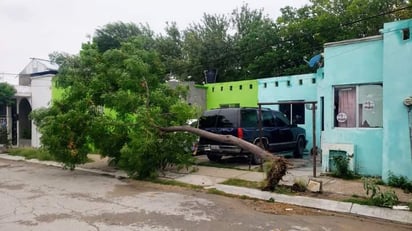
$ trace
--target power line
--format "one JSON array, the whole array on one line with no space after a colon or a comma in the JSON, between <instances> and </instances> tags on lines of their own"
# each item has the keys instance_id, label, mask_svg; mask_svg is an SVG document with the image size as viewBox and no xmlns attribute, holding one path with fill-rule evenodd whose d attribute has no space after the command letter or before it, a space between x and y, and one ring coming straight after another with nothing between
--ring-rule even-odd
<instances>
[{"instance_id":1,"label":"power line","mask_svg":"<svg viewBox=\"0 0 412 231\"><path fill-rule=\"evenodd\" d=\"M0 72L0 75L7 75L16 76L20 74L12 73Z\"/></svg>"},{"instance_id":2,"label":"power line","mask_svg":"<svg viewBox=\"0 0 412 231\"><path fill-rule=\"evenodd\" d=\"M405 10L411 8L412 8L412 5L408 6L406 6L401 8L395 9L391 11L385 12L375 15L367 17L357 20L341 25L344 26L351 25L360 22L365 21L378 17L383 16L394 13Z\"/></svg>"},{"instance_id":3,"label":"power line","mask_svg":"<svg viewBox=\"0 0 412 231\"><path fill-rule=\"evenodd\" d=\"M335 26L327 28L322 31L317 33L323 33L326 31L335 31L343 27L351 26L351 25L376 18L402 11L412 8L412 5L408 5L410 6L407 6L388 11L380 13L375 15L369 16L355 20L344 23L339 24L339 26ZM322 43L305 49L303 52L319 50L323 48L324 44ZM291 39L285 39L287 40L283 40L279 41L279 47L283 47L289 43L293 43L297 40ZM305 32L304 33L297 34L301 36L301 37L304 36L304 38L308 38L309 35L312 39L313 33ZM253 50L251 49L246 49L242 51L238 53L238 54L242 55L247 54ZM227 59L228 58L224 56L214 59L213 61L217 63L218 62L222 60ZM254 48L253 51L256 51L261 52L269 48L270 47L260 47L262 48L258 48L258 50ZM322 41L319 41L319 42L313 39L309 40L305 39L309 42L313 42L318 43ZM217 49L216 49L215 51L222 51ZM360 37L356 37L352 39L359 38ZM265 52L261 54L262 55L266 54L265 53ZM289 45L293 47L293 44ZM334 41L329 41L332 42Z\"/></svg>"}]
</instances>

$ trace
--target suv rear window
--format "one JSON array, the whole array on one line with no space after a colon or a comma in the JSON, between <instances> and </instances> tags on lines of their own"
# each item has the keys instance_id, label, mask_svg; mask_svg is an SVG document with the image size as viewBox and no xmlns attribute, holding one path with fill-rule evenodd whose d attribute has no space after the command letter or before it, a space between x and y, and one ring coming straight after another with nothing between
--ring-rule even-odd
<instances>
[{"instance_id":1,"label":"suv rear window","mask_svg":"<svg viewBox=\"0 0 412 231\"><path fill-rule=\"evenodd\" d=\"M219 114L217 117L217 122L216 127L222 127L220 128L231 127L237 127L237 122L236 124L238 112L237 110L223 109L225 110L220 110Z\"/></svg>"},{"instance_id":2,"label":"suv rear window","mask_svg":"<svg viewBox=\"0 0 412 231\"><path fill-rule=\"evenodd\" d=\"M255 110L241 110L241 127L257 127L258 125L257 111Z\"/></svg>"},{"instance_id":3,"label":"suv rear window","mask_svg":"<svg viewBox=\"0 0 412 231\"><path fill-rule=\"evenodd\" d=\"M238 115L237 110L232 110L227 109L223 110L214 110L205 112L201 118L199 120L199 128L202 129L219 127L217 128L232 127L237 127L237 123L236 123Z\"/></svg>"},{"instance_id":4,"label":"suv rear window","mask_svg":"<svg viewBox=\"0 0 412 231\"><path fill-rule=\"evenodd\" d=\"M217 113L216 111L213 111L209 112L205 112L203 116L200 117L199 122L199 128L201 129L210 128L214 128L216 123Z\"/></svg>"}]
</instances>

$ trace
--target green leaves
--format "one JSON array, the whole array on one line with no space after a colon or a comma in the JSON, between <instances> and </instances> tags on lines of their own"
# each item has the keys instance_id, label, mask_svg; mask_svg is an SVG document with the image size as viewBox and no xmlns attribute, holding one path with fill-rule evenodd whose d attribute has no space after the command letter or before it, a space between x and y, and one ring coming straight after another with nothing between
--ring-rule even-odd
<instances>
[{"instance_id":1,"label":"green leaves","mask_svg":"<svg viewBox=\"0 0 412 231\"><path fill-rule=\"evenodd\" d=\"M68 168L72 169L77 165L85 162L90 151L98 152L102 155L111 157L133 177L144 178L156 176L159 171L170 165L190 164L193 136L188 134L167 134L160 131L158 127L182 124L196 115L196 109L184 102L186 90L181 88L172 89L166 86L163 65L158 53L152 49L150 37L144 33L133 35L134 31L121 32L125 29L123 24L107 27L115 34L103 42L97 39L92 43L84 44L78 56L65 56L55 55L61 64L61 70L57 77L58 86L64 87L64 93L61 99L55 100L50 108L33 111L33 117L42 134L41 140L44 147L59 161L63 162Z\"/></svg>"},{"instance_id":2,"label":"green leaves","mask_svg":"<svg viewBox=\"0 0 412 231\"><path fill-rule=\"evenodd\" d=\"M7 83L3 82L1 83L0 84L0 105L9 105L13 103L14 103L14 96L16 92L16 91L14 88L14 87Z\"/></svg>"},{"instance_id":3,"label":"green leaves","mask_svg":"<svg viewBox=\"0 0 412 231\"><path fill-rule=\"evenodd\" d=\"M376 179L368 178L363 178L363 183L364 189L366 193L369 196L369 200L373 203L371 204L382 207L391 207L398 204L399 200L395 192L396 191L391 190L381 191L380 187L376 184Z\"/></svg>"},{"instance_id":4,"label":"green leaves","mask_svg":"<svg viewBox=\"0 0 412 231\"><path fill-rule=\"evenodd\" d=\"M190 146L194 136L184 133L175 133L167 134L160 132L157 128L185 124L188 119L196 118L197 110L184 101L187 89L181 88L171 89L164 84L168 76L183 80L189 79L201 83L204 79L204 70L217 69L218 73L217 81L231 81L289 74L307 73L311 71L303 61L304 56L308 57L321 51L324 43L338 40L372 35L377 33L383 22L412 16L410 11L388 14L383 17L373 17L369 20L361 20L362 18L395 9L410 3L404 0L378 1L358 0L354 1L342 0L331 1L321 0L312 0L311 4L298 9L287 7L282 10L282 16L275 21L263 15L263 11L249 9L247 5L229 15L205 15L200 23L195 23L181 32L173 22L166 29L167 34L155 37L149 26L121 23L113 23L97 29L92 41L83 44L78 55L72 55L53 53L50 58L60 65L59 73L55 85L64 89L61 99L54 99L51 108L33 112L33 117L42 134L42 143L49 151L70 168L85 161L87 153L92 150L113 158L136 177L150 177L169 164L177 165L190 163ZM0 85L0 104L10 104L15 90L6 85Z\"/></svg>"},{"instance_id":5,"label":"green leaves","mask_svg":"<svg viewBox=\"0 0 412 231\"><path fill-rule=\"evenodd\" d=\"M89 150L88 146L86 145L88 141L88 133L90 129L90 123L92 115L81 105L83 102L73 102L75 107L69 107L64 103L68 102L61 102L54 105L49 109L42 109L33 111L31 116L36 122L42 135L41 139L43 147L49 151L54 156L56 160L63 163L70 169L74 169L75 165L85 163L87 160L87 154Z\"/></svg>"}]
</instances>

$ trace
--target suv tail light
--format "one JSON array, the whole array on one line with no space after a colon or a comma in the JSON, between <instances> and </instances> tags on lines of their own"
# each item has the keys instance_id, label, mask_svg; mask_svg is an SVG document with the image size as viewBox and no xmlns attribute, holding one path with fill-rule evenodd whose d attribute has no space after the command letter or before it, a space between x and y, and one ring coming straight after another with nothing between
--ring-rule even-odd
<instances>
[{"instance_id":1,"label":"suv tail light","mask_svg":"<svg viewBox=\"0 0 412 231\"><path fill-rule=\"evenodd\" d=\"M238 128L237 131L237 137L241 139L243 139L244 135L243 133L243 129L242 128Z\"/></svg>"}]
</instances>

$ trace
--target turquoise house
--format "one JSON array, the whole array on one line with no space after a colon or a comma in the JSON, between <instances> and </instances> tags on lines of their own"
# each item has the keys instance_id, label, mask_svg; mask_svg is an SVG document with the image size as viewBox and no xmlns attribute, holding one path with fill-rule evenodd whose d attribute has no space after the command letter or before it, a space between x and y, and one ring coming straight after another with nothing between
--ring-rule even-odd
<instances>
[{"instance_id":1,"label":"turquoise house","mask_svg":"<svg viewBox=\"0 0 412 231\"><path fill-rule=\"evenodd\" d=\"M411 35L412 19L394 22L386 23L381 31L381 35L370 37L324 44L324 77L319 81L317 90L318 100L325 106L317 112L323 126L321 133L321 145L323 160L322 165L323 171L330 171L332 167L330 159L334 155L344 154L350 158L350 168L363 175L381 176L386 180L390 171L395 174L412 178L411 127L410 113L407 106L403 104L404 99L412 95L412 67L410 63L412 59L412 42ZM320 115L323 110L324 117Z\"/></svg>"},{"instance_id":2,"label":"turquoise house","mask_svg":"<svg viewBox=\"0 0 412 231\"><path fill-rule=\"evenodd\" d=\"M321 70L320 72L311 74L298 75L277 77L258 79L258 84L259 88L258 93L258 98L260 103L283 103L270 106L265 106L282 112L288 116L291 122L295 123L306 130L306 137L308 141L307 147L309 148L313 147L312 140L313 140L312 133L312 122L313 118L312 114L311 105L306 105L299 102L310 101L317 101L317 83L322 73ZM319 147L320 143L319 134L320 134L319 119L317 116L316 121L317 146ZM295 102L296 104L285 103L287 102Z\"/></svg>"},{"instance_id":3,"label":"turquoise house","mask_svg":"<svg viewBox=\"0 0 412 231\"><path fill-rule=\"evenodd\" d=\"M383 89L382 36L375 36L366 38L343 41L325 44L324 51L324 77L318 84L318 100L324 102L320 109L324 113L324 117L320 119L323 127L321 134L322 164L323 171L329 171L333 168L332 159L333 155L337 155L342 152L350 158L350 168L358 173L366 175L382 175L383 121Z\"/></svg>"},{"instance_id":4,"label":"turquoise house","mask_svg":"<svg viewBox=\"0 0 412 231\"><path fill-rule=\"evenodd\" d=\"M382 174L386 179L390 170L397 175L403 175L412 180L412 117L411 106L407 107L404 102L406 97L412 97L412 67L411 63L412 57L412 20L404 20L385 24L381 32L383 36L383 83L383 104L384 108L383 113L383 137Z\"/></svg>"},{"instance_id":5,"label":"turquoise house","mask_svg":"<svg viewBox=\"0 0 412 231\"><path fill-rule=\"evenodd\" d=\"M332 157L342 155L349 157L349 168L362 175L381 176L386 180L389 172L412 179L412 105L412 33L412 19L394 22L385 23L380 35L357 39L328 43L324 45L323 61L325 65L315 73L300 75L266 78L257 80L257 93L253 91L248 94L237 94L235 102L240 106L245 105L242 100L246 98L251 99L256 94L258 103L276 102L285 104L269 106L287 114L291 121L306 129L309 142L307 148L313 147L312 140L312 113L309 107L302 105L285 103L292 101L298 102L309 101L317 101L316 118L316 134L317 146L321 148L322 162L322 171L327 172L333 170ZM227 100L225 89L229 86L236 86L236 82L215 84L208 86L207 101L210 107L209 99L213 101L213 106L229 104L233 104L234 100ZM222 94L217 97L213 97L212 87L219 90Z\"/></svg>"}]
</instances>

